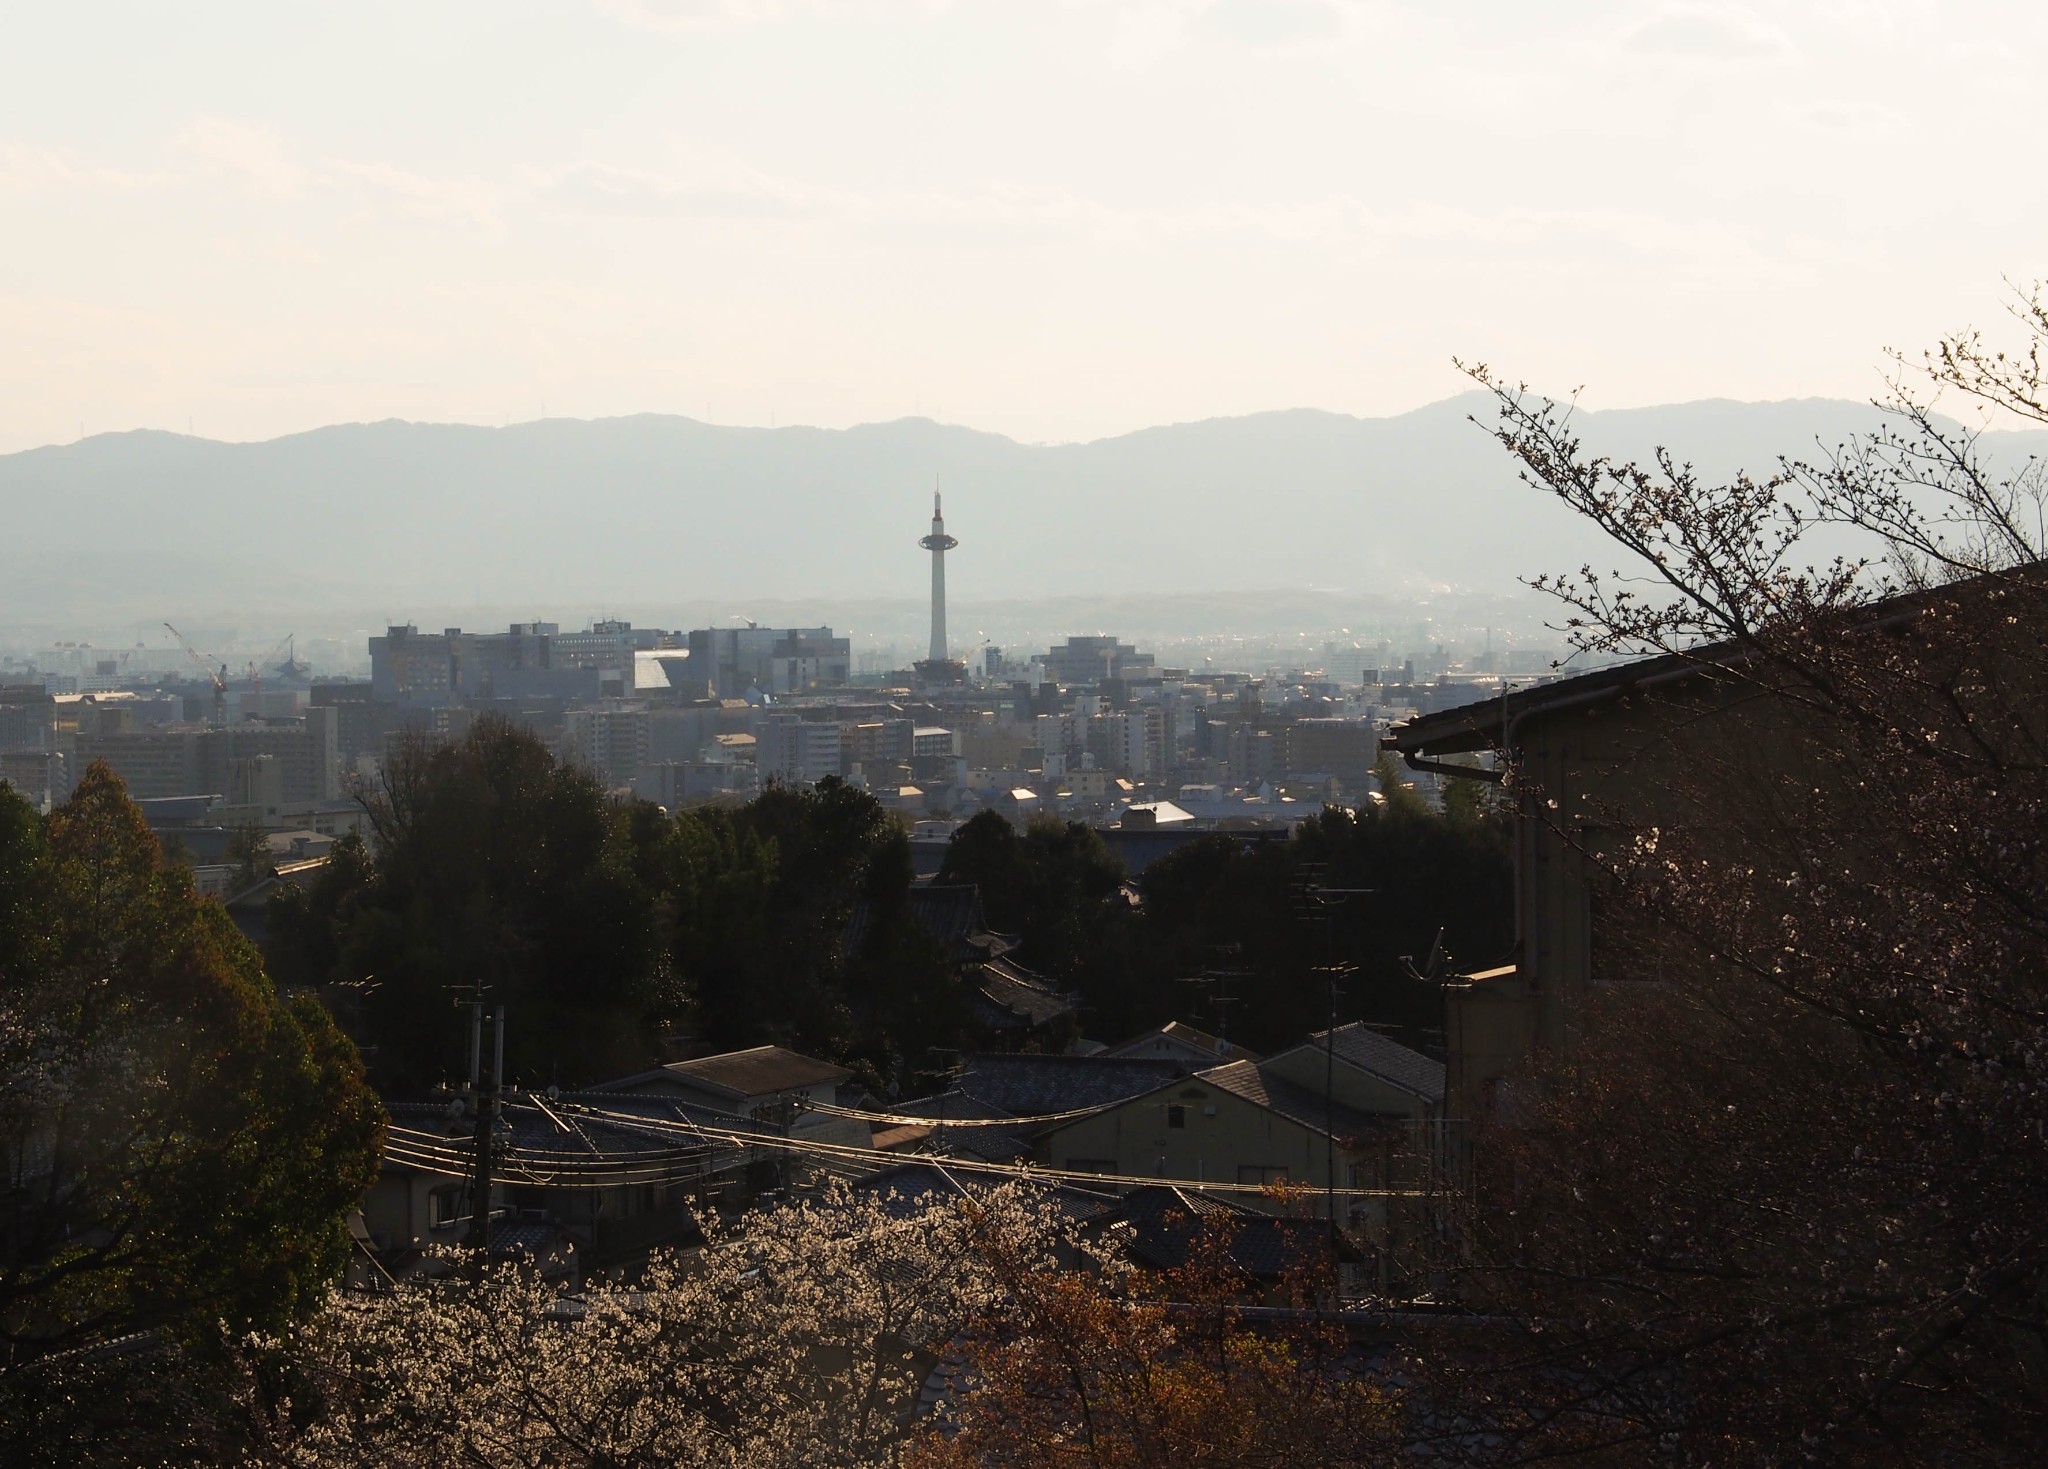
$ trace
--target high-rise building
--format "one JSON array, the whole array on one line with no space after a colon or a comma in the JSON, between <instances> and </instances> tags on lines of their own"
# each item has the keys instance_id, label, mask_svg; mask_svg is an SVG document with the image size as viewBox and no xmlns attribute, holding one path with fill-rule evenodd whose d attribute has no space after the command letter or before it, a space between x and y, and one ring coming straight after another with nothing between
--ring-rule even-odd
<instances>
[{"instance_id":1,"label":"high-rise building","mask_svg":"<svg viewBox=\"0 0 2048 1469\"><path fill-rule=\"evenodd\" d=\"M843 774L842 730L839 723L825 720L806 720L794 713L773 713L764 720L758 729L757 766L761 780L775 779L791 785L808 785L827 777Z\"/></svg>"},{"instance_id":2,"label":"high-rise building","mask_svg":"<svg viewBox=\"0 0 2048 1469\"><path fill-rule=\"evenodd\" d=\"M743 628L710 628L691 631L687 637L688 656L680 676L703 684L713 697L739 698L753 688L770 695L797 693L816 687L839 687L848 683L850 663L849 639L835 636L830 627L779 629L750 626Z\"/></svg>"},{"instance_id":3,"label":"high-rise building","mask_svg":"<svg viewBox=\"0 0 2048 1469\"><path fill-rule=\"evenodd\" d=\"M1154 655L1139 652L1134 646L1121 643L1113 636L1087 635L1069 637L1063 646L1053 648L1041 659L1047 677L1062 686L1098 684L1106 680L1150 676L1154 668Z\"/></svg>"}]
</instances>

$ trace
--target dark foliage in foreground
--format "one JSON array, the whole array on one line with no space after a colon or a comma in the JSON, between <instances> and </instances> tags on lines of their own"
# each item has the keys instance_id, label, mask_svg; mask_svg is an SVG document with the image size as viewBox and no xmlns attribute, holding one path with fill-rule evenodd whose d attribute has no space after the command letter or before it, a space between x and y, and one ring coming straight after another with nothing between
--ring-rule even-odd
<instances>
[{"instance_id":1,"label":"dark foliage in foreground","mask_svg":"<svg viewBox=\"0 0 2048 1469\"><path fill-rule=\"evenodd\" d=\"M1669 765L1661 818L1599 859L1621 917L1599 979L1663 978L1650 988L1617 983L1585 1004L1575 1042L1516 1083L1515 1105L1482 1145L1470 1285L1491 1305L1533 1325L1526 1356L1448 1383L1505 1427L1493 1456L1505 1462L1572 1454L1608 1463L2035 1464L2048 1424L2048 671L2039 466L2000 476L1911 398L1894 405L1900 429L1764 481L1703 486L1682 465L1615 466L1582 454L1562 413L1503 389L1501 438L1533 477L1601 525L1662 581L1662 599L1590 574L1556 584L1590 647L1689 650L1715 644L1711 701L1742 711ZM1995 359L1963 338L1932 358L1939 381L2046 422L2037 358ZM1800 569L1797 548L1816 522L1867 532L1879 562ZM1702 705L1672 697L1667 727L1682 744ZM2032 301L2020 311L2040 345L2048 316Z\"/></svg>"},{"instance_id":2,"label":"dark foliage in foreground","mask_svg":"<svg viewBox=\"0 0 2048 1469\"><path fill-rule=\"evenodd\" d=\"M147 1445L175 1445L187 1403L210 1397L242 1333L279 1330L322 1304L348 1244L340 1222L375 1174L383 1116L352 1048L317 1003L281 1000L220 904L195 898L189 872L164 863L155 840L117 779L96 762L65 805L43 819L0 784L0 1135L9 1165L0 1234L0 1455L10 1463L69 1462L114 1443L113 1459L133 1463Z\"/></svg>"}]
</instances>

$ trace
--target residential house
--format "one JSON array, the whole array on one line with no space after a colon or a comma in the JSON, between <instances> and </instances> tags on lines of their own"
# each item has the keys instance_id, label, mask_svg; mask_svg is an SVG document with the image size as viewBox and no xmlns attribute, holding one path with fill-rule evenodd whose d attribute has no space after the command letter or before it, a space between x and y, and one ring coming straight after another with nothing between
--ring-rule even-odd
<instances>
[{"instance_id":1,"label":"residential house","mask_svg":"<svg viewBox=\"0 0 2048 1469\"><path fill-rule=\"evenodd\" d=\"M1603 864L1652 830L1683 827L1725 843L1728 861L1747 861L1730 805L1765 808L1787 800L1812 801L1805 811L1785 807L1783 819L1799 823L1829 805L1829 786L1843 778L1827 729L1815 727L1797 688L1777 692L1767 670L1749 670L1747 649L1731 643L1627 663L1412 717L1388 730L1382 745L1429 778L1502 782L1505 769L1514 769L1516 944L1514 963L1461 977L1446 987L1450 1128L1455 1166L1466 1166L1471 1130L1500 1111L1502 1077L1535 1050L1568 1047L1575 1013L1589 985L1655 979L1618 955L1618 922L1604 902ZM2011 648L1995 637L1969 650L1970 681L1995 692L2005 725L2019 738L2038 738L2039 629L2011 623ZM1909 624L1930 596L2002 596L1998 580L1984 579L1939 592L1906 595L1860 609L1858 627L1837 634L1887 636Z\"/></svg>"},{"instance_id":2,"label":"residential house","mask_svg":"<svg viewBox=\"0 0 2048 1469\"><path fill-rule=\"evenodd\" d=\"M1294 1207L1337 1220L1373 1250L1372 1277L1385 1288L1416 1266L1433 1223L1424 1211L1432 1181L1428 1164L1443 1103L1442 1065L1353 1025L1322 1035L1265 1061L1241 1059L1165 1080L1152 1089L1043 1130L1033 1143L1039 1162L1054 1168L1121 1178L1147 1177L1231 1186L1239 1202L1271 1212ZM1086 1058L1116 1064L1125 1058Z\"/></svg>"},{"instance_id":3,"label":"residential house","mask_svg":"<svg viewBox=\"0 0 2048 1469\"><path fill-rule=\"evenodd\" d=\"M1260 1060L1259 1054L1180 1021L1175 1021L1131 1038L1099 1053L1106 1056L1174 1060L1191 1071L1238 1059Z\"/></svg>"}]
</instances>

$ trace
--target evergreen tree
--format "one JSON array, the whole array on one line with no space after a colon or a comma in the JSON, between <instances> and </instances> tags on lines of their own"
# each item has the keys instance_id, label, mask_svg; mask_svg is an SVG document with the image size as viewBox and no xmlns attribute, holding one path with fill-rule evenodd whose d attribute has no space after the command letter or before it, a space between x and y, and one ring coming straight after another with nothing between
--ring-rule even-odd
<instances>
[{"instance_id":1,"label":"evergreen tree","mask_svg":"<svg viewBox=\"0 0 2048 1469\"><path fill-rule=\"evenodd\" d=\"M0 784L0 1140L10 1171L0 1255L0 1445L10 1462L63 1458L121 1411L78 1387L106 1343L154 1332L158 1351L205 1359L242 1331L280 1329L319 1304L348 1247L340 1220L375 1176L383 1117L352 1047L313 1000L283 1001L219 903L197 898L186 870L165 865L156 841L113 773L96 761L68 801L45 820Z\"/></svg>"}]
</instances>

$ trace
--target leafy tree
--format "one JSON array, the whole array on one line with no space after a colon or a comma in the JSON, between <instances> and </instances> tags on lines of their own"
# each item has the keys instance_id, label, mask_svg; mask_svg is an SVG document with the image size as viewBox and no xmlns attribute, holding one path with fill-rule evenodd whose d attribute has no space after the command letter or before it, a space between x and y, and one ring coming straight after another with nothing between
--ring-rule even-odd
<instances>
[{"instance_id":1,"label":"leafy tree","mask_svg":"<svg viewBox=\"0 0 2048 1469\"><path fill-rule=\"evenodd\" d=\"M1489 815L1450 821L1403 785L1405 797L1351 811L1331 807L1301 824L1293 841L1247 843L1226 834L1190 843L1148 867L1140 882L1145 904L1136 942L1141 962L1134 984L1090 997L1130 1030L1188 1010L1197 1001L1179 981L1217 968L1240 972L1230 983L1239 998L1257 997L1230 1014L1231 1034L1256 1049L1279 1048L1329 1023L1331 1003L1327 966L1344 963L1356 969L1339 998L1339 1017L1405 1027L1412 1044L1431 1045L1441 1024L1441 1000L1434 984L1415 977L1432 959L1443 969L1489 965L1510 952L1513 940L1512 865L1504 820ZM1118 1005L1118 993L1139 996L1149 1015Z\"/></svg>"},{"instance_id":2,"label":"leafy tree","mask_svg":"<svg viewBox=\"0 0 2048 1469\"><path fill-rule=\"evenodd\" d=\"M2048 1092L2039 1058L2048 1053L2047 723L2040 464L1992 465L1903 378L1886 428L1811 465L1787 462L1770 478L1709 484L1668 453L1652 465L1614 464L1583 452L1566 411L1491 380L1499 396L1500 438L1530 477L1606 531L1648 575L1550 578L1586 648L1662 652L1695 662L1717 707L1744 712L1661 767L1657 814L1594 813L1630 839L1583 857L1608 879L1605 978L1659 973L1659 986L1613 986L1581 1007L1572 1044L1513 1081L1510 1115L1480 1142L1471 1283L1484 1302L1544 1325L1541 1349L1487 1382L1503 1458L1591 1454L1630 1463L1653 1451L1681 1463L2029 1464L2048 1424ZM1935 384L2047 424L2040 351L2048 318L2037 295L2018 308L2032 344L2001 357L1973 335L1950 339L1926 360ZM1666 709L1673 741L1702 725L1697 699ZM1807 548L1816 528L1860 554L1820 563Z\"/></svg>"},{"instance_id":3,"label":"leafy tree","mask_svg":"<svg viewBox=\"0 0 2048 1469\"><path fill-rule=\"evenodd\" d=\"M95 761L69 800L44 820L0 785L0 1135L9 1177L0 1247L0 1438L10 1462L59 1461L89 1454L96 1430L123 1419L123 1403L86 1390L112 1342L152 1332L160 1350L203 1359L240 1331L281 1329L319 1304L347 1246L340 1220L375 1175L383 1118L353 1049L314 1001L282 1001L220 904L196 898L187 871L164 865L157 843L113 773Z\"/></svg>"},{"instance_id":4,"label":"leafy tree","mask_svg":"<svg viewBox=\"0 0 2048 1469\"><path fill-rule=\"evenodd\" d=\"M671 894L675 912L673 936L675 969L690 996L697 1022L707 1037L720 1044L756 1045L771 1028L794 1021L800 1013L799 972L780 962L774 920L778 850L725 809L679 812L672 837Z\"/></svg>"},{"instance_id":5,"label":"leafy tree","mask_svg":"<svg viewBox=\"0 0 2048 1469\"><path fill-rule=\"evenodd\" d=\"M1382 751L1374 765L1373 776L1378 792L1386 809L1391 813L1411 815L1419 813L1426 809L1426 804L1402 772L1400 762L1391 752Z\"/></svg>"},{"instance_id":6,"label":"leafy tree","mask_svg":"<svg viewBox=\"0 0 2048 1469\"><path fill-rule=\"evenodd\" d=\"M862 898L869 918L863 943L848 958L846 992L865 1033L859 1051L876 1067L876 1077L899 1090L912 1083L916 1069L936 1051L956 1051L968 1042L971 1020L968 993L934 939L909 909L914 867L907 832L892 824L877 844L867 863Z\"/></svg>"},{"instance_id":7,"label":"leafy tree","mask_svg":"<svg viewBox=\"0 0 2048 1469\"><path fill-rule=\"evenodd\" d=\"M1072 981L1088 963L1090 949L1123 914L1116 897L1126 875L1121 863L1088 824L1044 815L1034 818L1021 834L996 811L982 811L961 826L950 840L937 883L977 885L991 928L1021 937L1020 960L1056 981Z\"/></svg>"},{"instance_id":8,"label":"leafy tree","mask_svg":"<svg viewBox=\"0 0 2048 1469\"><path fill-rule=\"evenodd\" d=\"M692 999L698 1024L713 1043L733 1047L776 1042L866 1064L877 1085L894 1085L929 1045L956 1044L965 1021L965 996L908 906L913 873L906 837L874 798L833 778L804 791L774 785L746 807L685 811L676 818L672 843L675 972ZM848 932L861 933L860 945L849 950Z\"/></svg>"},{"instance_id":9,"label":"leafy tree","mask_svg":"<svg viewBox=\"0 0 2048 1469\"><path fill-rule=\"evenodd\" d=\"M252 822L238 827L230 833L224 854L234 867L238 884L246 887L269 875L272 869L271 856L266 836L260 824Z\"/></svg>"},{"instance_id":10,"label":"leafy tree","mask_svg":"<svg viewBox=\"0 0 2048 1469\"><path fill-rule=\"evenodd\" d=\"M512 1075L534 1083L589 1081L644 1066L672 997L667 992L656 893L646 886L645 814L613 806L591 776L557 760L532 733L494 716L480 719L463 741L436 745L417 738L400 743L367 805L375 838L375 859L352 847L307 892L284 895L274 913L273 960L286 981L347 991L381 1086L416 1094L461 1068L466 1033L452 1001L480 991L509 1010L507 1066Z\"/></svg>"}]
</instances>

